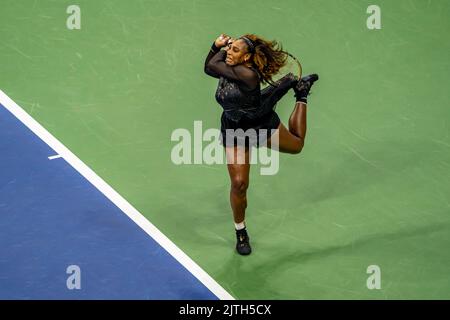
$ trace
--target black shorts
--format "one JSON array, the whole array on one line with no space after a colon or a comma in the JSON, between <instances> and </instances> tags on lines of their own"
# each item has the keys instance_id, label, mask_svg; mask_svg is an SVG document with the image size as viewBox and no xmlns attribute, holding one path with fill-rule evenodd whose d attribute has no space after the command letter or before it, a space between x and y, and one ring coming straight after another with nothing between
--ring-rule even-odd
<instances>
[{"instance_id":1,"label":"black shorts","mask_svg":"<svg viewBox=\"0 0 450 320\"><path fill-rule=\"evenodd\" d=\"M225 113L223 111L221 118L221 142L223 146L231 146L238 145L243 147L244 143L246 147L252 146L259 147L266 142L266 141L274 132L279 126L280 122L280 118L274 110L262 117L257 119L250 119L244 116L242 119L236 122L226 117ZM232 130L227 133L227 128Z\"/></svg>"}]
</instances>

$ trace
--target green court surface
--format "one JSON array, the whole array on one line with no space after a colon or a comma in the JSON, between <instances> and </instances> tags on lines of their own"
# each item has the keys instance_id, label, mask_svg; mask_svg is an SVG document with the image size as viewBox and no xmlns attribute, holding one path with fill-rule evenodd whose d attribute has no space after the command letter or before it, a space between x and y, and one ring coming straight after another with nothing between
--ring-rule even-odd
<instances>
[{"instance_id":1,"label":"green court surface","mask_svg":"<svg viewBox=\"0 0 450 320\"><path fill-rule=\"evenodd\" d=\"M134 206L237 299L450 299L450 110L448 90L450 86L450 2L438 0L367 1L363 0L228 1L188 0L151 1L81 0L76 3L81 9L81 30L68 30L66 26L68 1L21 1L3 0L0 15L0 88L27 111ZM212 42L221 32L237 36L249 32L280 41L284 47L301 59L305 74L315 72L321 76L309 99L307 143L300 155L280 154L280 170L275 176L261 176L258 164L252 167L248 196L247 223L254 252L250 257L241 257L234 252L235 237L228 197L229 179L225 165L175 165L171 160L171 134L177 127L193 131L194 121L202 120L204 129L219 127L221 109L213 97L218 81L203 73L203 63ZM366 25L367 7L372 4L381 7L381 30L369 30ZM366 284L370 264L381 268L381 289L369 290ZM278 104L277 111L285 125L294 104L291 92Z\"/></svg>"}]
</instances>

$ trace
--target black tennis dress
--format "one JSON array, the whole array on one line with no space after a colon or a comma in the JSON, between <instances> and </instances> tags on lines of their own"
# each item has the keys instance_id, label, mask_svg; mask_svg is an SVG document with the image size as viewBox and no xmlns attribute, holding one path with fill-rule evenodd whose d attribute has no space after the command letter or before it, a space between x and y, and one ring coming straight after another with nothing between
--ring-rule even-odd
<instances>
[{"instance_id":1,"label":"black tennis dress","mask_svg":"<svg viewBox=\"0 0 450 320\"><path fill-rule=\"evenodd\" d=\"M270 85L262 90L260 90L260 76L258 72L255 68L250 68L243 65L230 66L225 63L226 51L218 48L213 44L206 58L204 68L205 73L211 76L220 79L218 85L215 96L218 103L222 106L223 110L221 118L221 143L225 146L230 146L245 143L246 146L252 145L258 147L267 140L278 127L280 123L280 119L274 109L276 104L295 84L298 80L291 74L287 75L278 81L275 86Z\"/></svg>"}]
</instances>

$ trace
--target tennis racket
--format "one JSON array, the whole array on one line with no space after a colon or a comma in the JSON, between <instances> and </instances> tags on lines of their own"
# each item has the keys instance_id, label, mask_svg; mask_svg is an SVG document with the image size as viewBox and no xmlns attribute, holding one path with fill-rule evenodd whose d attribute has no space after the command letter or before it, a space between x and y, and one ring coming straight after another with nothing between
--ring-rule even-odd
<instances>
[{"instance_id":1,"label":"tennis racket","mask_svg":"<svg viewBox=\"0 0 450 320\"><path fill-rule=\"evenodd\" d=\"M276 87L280 85L287 77L293 77L297 80L301 79L302 75L302 67L300 62L295 56L288 52L283 51L287 56L286 63L277 73L272 76L272 81L268 82L270 86L274 86Z\"/></svg>"}]
</instances>

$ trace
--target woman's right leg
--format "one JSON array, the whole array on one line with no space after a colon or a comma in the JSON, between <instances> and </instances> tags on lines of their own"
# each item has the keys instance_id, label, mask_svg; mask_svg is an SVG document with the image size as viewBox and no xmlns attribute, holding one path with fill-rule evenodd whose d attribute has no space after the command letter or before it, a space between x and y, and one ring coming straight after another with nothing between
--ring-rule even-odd
<instances>
[{"instance_id":1,"label":"woman's right leg","mask_svg":"<svg viewBox=\"0 0 450 320\"><path fill-rule=\"evenodd\" d=\"M260 117L274 110L278 102L289 90L293 88L298 81L298 80L293 74L289 73L282 78L277 81L275 86L270 85L265 88L261 91L261 106Z\"/></svg>"},{"instance_id":2,"label":"woman's right leg","mask_svg":"<svg viewBox=\"0 0 450 320\"><path fill-rule=\"evenodd\" d=\"M274 134L270 138L268 141L268 146L273 149L278 149L279 152L294 154L299 154L302 150L305 142L307 122L306 120L307 110L307 105L302 102L296 102L294 109L289 119L289 130L281 123Z\"/></svg>"},{"instance_id":3,"label":"woman's right leg","mask_svg":"<svg viewBox=\"0 0 450 320\"><path fill-rule=\"evenodd\" d=\"M289 130L281 123L276 131L269 140L269 147L276 147L281 152L296 154L300 153L302 150L305 142L307 122L307 98L311 87L319 78L317 74L311 74L301 79L294 88L295 94L297 101L293 111L289 119Z\"/></svg>"}]
</instances>

